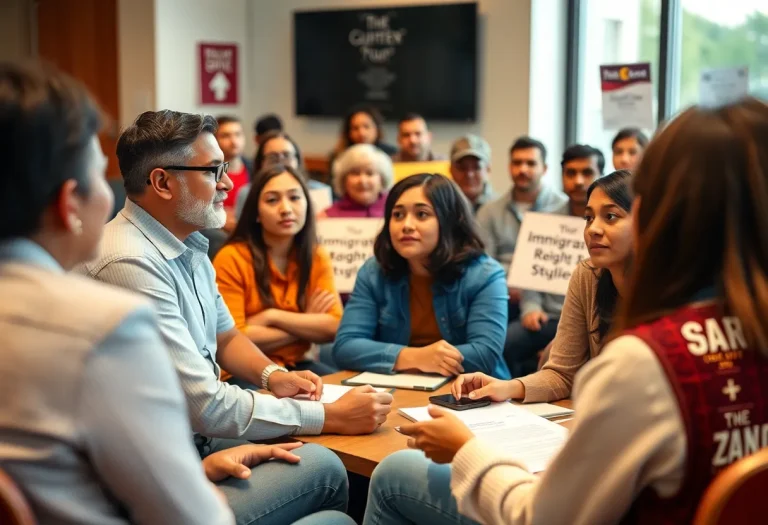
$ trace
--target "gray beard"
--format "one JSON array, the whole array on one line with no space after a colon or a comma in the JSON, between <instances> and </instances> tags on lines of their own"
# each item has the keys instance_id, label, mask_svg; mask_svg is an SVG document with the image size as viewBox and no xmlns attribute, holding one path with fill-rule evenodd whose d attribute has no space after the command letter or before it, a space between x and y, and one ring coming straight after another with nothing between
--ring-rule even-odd
<instances>
[{"instance_id":1,"label":"gray beard","mask_svg":"<svg viewBox=\"0 0 768 525\"><path fill-rule=\"evenodd\" d=\"M190 192L185 180L184 181L183 177L179 179L181 189L181 193L176 214L179 219L189 225L201 229L219 229L225 225L227 217L226 212L223 208L219 209L215 208L213 202L222 199L226 197L226 192L217 191L211 202L205 202L195 198Z\"/></svg>"}]
</instances>

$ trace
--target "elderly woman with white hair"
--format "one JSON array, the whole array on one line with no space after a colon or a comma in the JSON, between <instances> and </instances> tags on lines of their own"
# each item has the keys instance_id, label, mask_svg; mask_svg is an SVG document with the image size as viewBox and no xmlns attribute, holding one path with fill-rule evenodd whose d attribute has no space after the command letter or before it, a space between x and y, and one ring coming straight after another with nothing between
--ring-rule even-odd
<instances>
[{"instance_id":1,"label":"elderly woman with white hair","mask_svg":"<svg viewBox=\"0 0 768 525\"><path fill-rule=\"evenodd\" d=\"M391 186L393 177L393 167L390 157L375 146L368 144L358 144L350 147L341 154L335 161L333 165L334 192L341 198L324 212L320 217L373 217L380 218L384 216L384 206L388 190Z\"/></svg>"}]
</instances>

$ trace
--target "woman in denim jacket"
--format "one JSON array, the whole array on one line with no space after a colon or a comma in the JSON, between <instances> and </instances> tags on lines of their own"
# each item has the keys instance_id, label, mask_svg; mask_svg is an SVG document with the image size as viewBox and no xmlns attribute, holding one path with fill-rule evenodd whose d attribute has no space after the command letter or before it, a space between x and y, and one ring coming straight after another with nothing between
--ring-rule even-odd
<instances>
[{"instance_id":1,"label":"woman in denim jacket","mask_svg":"<svg viewBox=\"0 0 768 525\"><path fill-rule=\"evenodd\" d=\"M342 368L385 373L415 371L451 376L472 371L480 371L498 378L509 378L510 374L502 356L506 330L508 293L503 269L496 261L485 255L469 205L456 185L445 177L435 174L419 174L400 180L389 193L385 207L385 225L375 241L374 257L367 261L358 273L353 293L346 307L333 349L334 361Z\"/></svg>"}]
</instances>

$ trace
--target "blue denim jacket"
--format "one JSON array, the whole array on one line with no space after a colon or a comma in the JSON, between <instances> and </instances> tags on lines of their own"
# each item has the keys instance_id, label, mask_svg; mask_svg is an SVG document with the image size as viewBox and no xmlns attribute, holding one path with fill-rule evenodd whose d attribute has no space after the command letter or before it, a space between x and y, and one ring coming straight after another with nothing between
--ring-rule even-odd
<instances>
[{"instance_id":1,"label":"blue denim jacket","mask_svg":"<svg viewBox=\"0 0 768 525\"><path fill-rule=\"evenodd\" d=\"M439 329L444 340L453 345L462 353L465 372L479 371L503 379L510 379L510 373L503 358L503 353L508 317L508 295L504 270L496 261L485 254L467 264L460 279L448 285L437 282L433 284L433 303ZM409 344L411 328L409 300L409 279L405 277L394 280L385 276L375 258L370 258L358 272L353 293L346 306L333 349L333 357L338 366L345 369L362 370L391 374L400 350Z\"/></svg>"}]
</instances>

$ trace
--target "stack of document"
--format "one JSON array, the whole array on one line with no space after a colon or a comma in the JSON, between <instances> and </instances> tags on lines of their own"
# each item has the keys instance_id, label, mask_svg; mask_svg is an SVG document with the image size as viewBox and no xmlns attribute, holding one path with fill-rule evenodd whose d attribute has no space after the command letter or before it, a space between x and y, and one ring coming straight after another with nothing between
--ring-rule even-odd
<instances>
[{"instance_id":1,"label":"stack of document","mask_svg":"<svg viewBox=\"0 0 768 525\"><path fill-rule=\"evenodd\" d=\"M535 415L521 407L507 402L502 402L479 408L462 411L453 411L446 409L461 420L481 439L492 445L497 449L518 459L528 467L529 471L534 473L543 471L567 439L568 432L566 428ZM417 422L431 420L426 406L400 409L399 413L411 421Z\"/></svg>"},{"instance_id":2,"label":"stack of document","mask_svg":"<svg viewBox=\"0 0 768 525\"><path fill-rule=\"evenodd\" d=\"M380 374L368 372L363 372L341 382L346 385L369 385L381 387L407 389L425 391L435 391L443 385L452 380L452 378L428 374L410 374L406 373L390 374Z\"/></svg>"}]
</instances>

